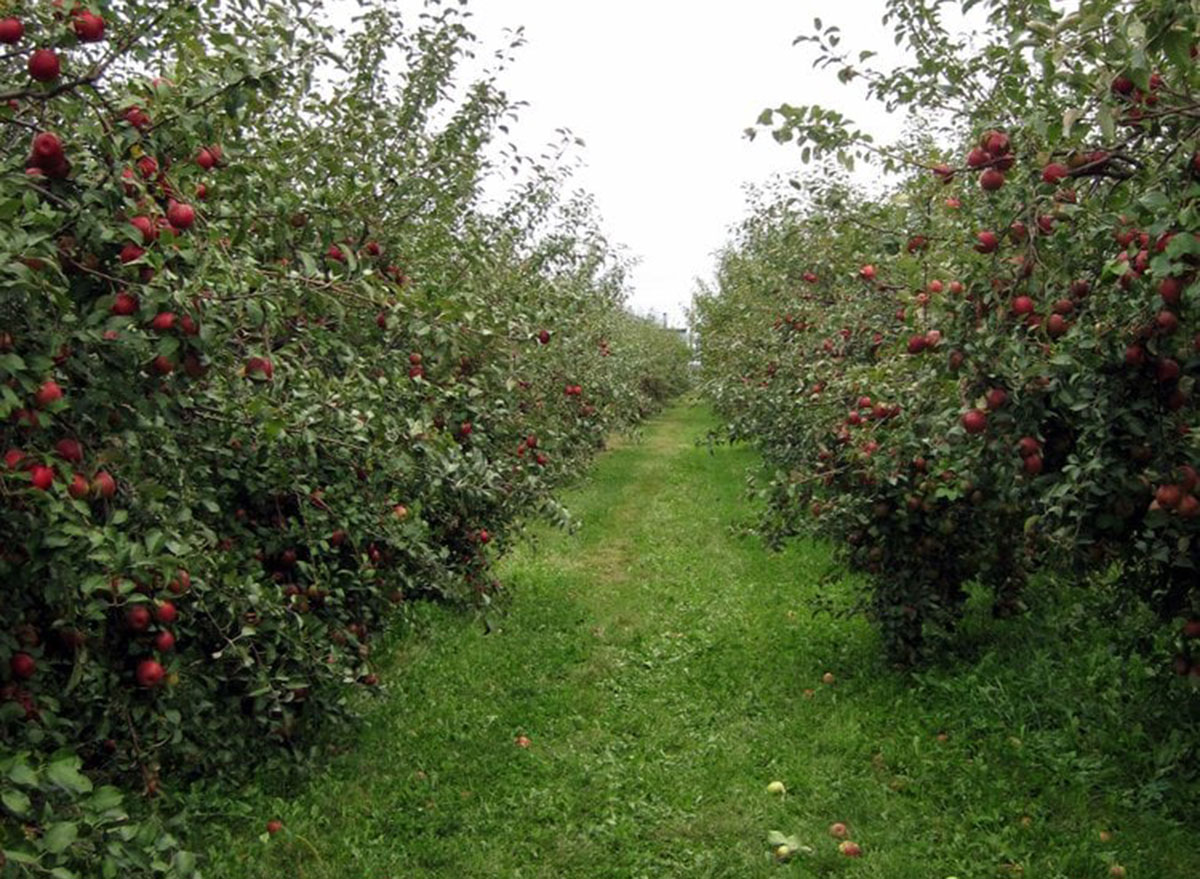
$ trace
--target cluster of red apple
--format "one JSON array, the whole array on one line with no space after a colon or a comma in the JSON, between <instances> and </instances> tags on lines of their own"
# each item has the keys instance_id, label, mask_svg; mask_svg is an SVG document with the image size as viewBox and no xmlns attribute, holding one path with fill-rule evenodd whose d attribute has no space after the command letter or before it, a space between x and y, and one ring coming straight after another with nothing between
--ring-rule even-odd
<instances>
[{"instance_id":1,"label":"cluster of red apple","mask_svg":"<svg viewBox=\"0 0 1200 879\"><path fill-rule=\"evenodd\" d=\"M99 42L105 38L105 20L76 2L69 12L74 34L79 43ZM39 48L31 52L27 64L27 70L31 79L43 83L55 82L61 75L61 60L55 51L45 48ZM24 22L16 17L0 18L0 44L17 45L23 40L26 32ZM53 5L61 10L63 0L54 0Z\"/></svg>"},{"instance_id":2,"label":"cluster of red apple","mask_svg":"<svg viewBox=\"0 0 1200 879\"><path fill-rule=\"evenodd\" d=\"M1005 184L1006 172L1012 168L1016 160L1011 148L1010 138L1005 132L990 130L983 133L977 146L968 153L966 160L967 166L974 170L983 169L979 178L979 187L985 191L992 192L998 190Z\"/></svg>"},{"instance_id":3,"label":"cluster of red apple","mask_svg":"<svg viewBox=\"0 0 1200 879\"><path fill-rule=\"evenodd\" d=\"M530 451L535 451L534 458L536 464L541 467L545 467L549 460L543 452L537 451L539 444L539 437L535 434L529 434L518 443L516 454L518 458L523 458Z\"/></svg>"},{"instance_id":4,"label":"cluster of red apple","mask_svg":"<svg viewBox=\"0 0 1200 879\"><path fill-rule=\"evenodd\" d=\"M56 412L66 407L64 390L54 379L46 379L33 394L33 408L16 410L11 419L31 432L41 427ZM31 486L38 491L49 491L59 476L56 468L47 457L40 457L13 446L5 452L4 461L8 471L28 473ZM115 479L103 469L98 469L90 480L78 471L73 471L66 490L70 497L81 500L90 497L108 500L115 496L117 488ZM82 463L84 458L83 446L76 438L65 437L56 441L53 448L54 455L72 468Z\"/></svg>"},{"instance_id":5,"label":"cluster of red apple","mask_svg":"<svg viewBox=\"0 0 1200 879\"><path fill-rule=\"evenodd\" d=\"M45 176L52 179L60 180L69 177L71 165L65 154L62 142L56 135L48 132L40 132L34 136L29 157L26 162L27 173L33 176Z\"/></svg>"},{"instance_id":6,"label":"cluster of red apple","mask_svg":"<svg viewBox=\"0 0 1200 879\"><path fill-rule=\"evenodd\" d=\"M178 609L172 600L163 600L150 607L145 603L132 604L125 612L125 624L128 630L135 635L147 634L153 621L160 626L151 640L154 650L161 654L167 654L175 649L176 638L170 626L178 620ZM135 673L136 680L142 688L152 689L160 685L166 677L166 670L158 658L146 657L138 661ZM184 582L191 583L186 573L182 571L173 582L172 591L178 594L185 590Z\"/></svg>"}]
</instances>

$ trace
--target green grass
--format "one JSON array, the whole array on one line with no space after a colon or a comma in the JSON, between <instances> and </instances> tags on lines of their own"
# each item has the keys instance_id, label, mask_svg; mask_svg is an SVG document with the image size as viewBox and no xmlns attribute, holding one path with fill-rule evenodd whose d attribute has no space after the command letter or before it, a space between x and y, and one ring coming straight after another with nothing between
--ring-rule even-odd
<instances>
[{"instance_id":1,"label":"green grass","mask_svg":"<svg viewBox=\"0 0 1200 879\"><path fill-rule=\"evenodd\" d=\"M1200 877L1194 822L1175 823L1169 813L1197 800L1194 784L1169 773L1189 751L1143 722L1138 700L1157 692L1152 674L1104 647L1103 621L1090 622L1068 589L1046 594L1040 612L1016 623L969 619L959 661L911 677L892 671L881 661L878 639L863 620L811 614L818 581L830 562L825 547L799 543L774 556L739 528L754 517L742 494L751 451L695 444L715 422L703 408L680 405L649 426L642 442L617 444L566 500L582 525L574 535L543 529L501 565L514 601L493 630L448 608L421 607L416 630L397 642L383 665L383 697L369 706L363 729L323 771L293 788L266 778L240 810L250 818L209 822L202 832L214 851L207 877L370 877L679 877L832 876L906 879L1019 875L1065 879L1107 876L1110 863L1122 862L1132 877ZM772 829L797 836L817 852L777 865L766 843ZM846 821L865 853L858 861L841 857L825 830L832 821ZM288 829L266 843L258 839L266 820L279 817ZM1089 647L1082 653L1059 635L1068 624ZM776 778L789 788L782 798L765 792Z\"/></svg>"}]
</instances>

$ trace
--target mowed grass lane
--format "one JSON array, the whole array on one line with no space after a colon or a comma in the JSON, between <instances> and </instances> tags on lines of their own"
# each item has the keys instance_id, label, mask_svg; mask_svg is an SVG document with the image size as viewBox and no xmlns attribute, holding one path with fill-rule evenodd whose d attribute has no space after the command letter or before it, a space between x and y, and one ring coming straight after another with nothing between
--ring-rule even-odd
<instances>
[{"instance_id":1,"label":"mowed grass lane","mask_svg":"<svg viewBox=\"0 0 1200 879\"><path fill-rule=\"evenodd\" d=\"M1182 783L1160 778L1148 802L1129 801L1142 785L1121 758L1122 750L1153 746L1144 730L1112 741L1125 715L1135 718L1116 663L1099 650L1081 666L1077 652L1064 650L1050 623L972 621L975 650L961 662L911 677L889 670L865 621L811 613L818 582L830 566L827 548L801 543L774 555L741 528L753 519L743 491L752 451L697 442L717 423L704 407L679 405L649 425L641 442L619 441L566 500L582 526L572 535L544 527L502 564L501 574L515 598L491 629L449 608L419 607L416 629L397 641L382 669L382 698L370 704L363 730L326 769L295 788L265 779L237 818L212 822L204 832L212 848L205 876L396 879L403 877L702 877L805 876L886 877L1103 877L1119 861L1133 877L1200 877L1195 830L1166 818L1167 806L1189 795ZM816 852L777 864L766 842L772 829L796 836ZM826 829L834 820L847 823L864 856L843 858ZM258 837L270 818L282 819L285 830L264 843ZM783 797L765 792L772 779L788 786ZM993 647L992 625L1007 627ZM1078 706L1096 699L1101 713Z\"/></svg>"}]
</instances>

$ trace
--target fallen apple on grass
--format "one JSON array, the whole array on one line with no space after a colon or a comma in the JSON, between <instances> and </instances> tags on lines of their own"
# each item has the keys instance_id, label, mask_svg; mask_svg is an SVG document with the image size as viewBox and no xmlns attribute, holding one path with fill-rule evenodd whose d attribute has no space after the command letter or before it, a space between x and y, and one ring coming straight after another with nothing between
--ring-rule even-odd
<instances>
[{"instance_id":1,"label":"fallen apple on grass","mask_svg":"<svg viewBox=\"0 0 1200 879\"><path fill-rule=\"evenodd\" d=\"M847 857L859 857L863 854L860 845L850 840L846 840L839 844L838 850L841 854Z\"/></svg>"}]
</instances>

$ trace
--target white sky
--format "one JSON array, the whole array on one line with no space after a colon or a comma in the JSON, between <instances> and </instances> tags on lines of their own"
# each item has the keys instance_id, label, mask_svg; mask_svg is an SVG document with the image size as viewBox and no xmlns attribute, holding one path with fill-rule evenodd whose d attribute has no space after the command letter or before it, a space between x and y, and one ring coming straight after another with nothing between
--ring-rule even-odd
<instances>
[{"instance_id":1,"label":"white sky","mask_svg":"<svg viewBox=\"0 0 1200 879\"><path fill-rule=\"evenodd\" d=\"M552 139L554 129L564 125L587 142L574 183L595 195L608 237L642 260L633 273L631 307L642 313L667 311L673 324L681 323L697 277L710 277L715 252L727 239L728 228L743 216L743 184L802 168L796 146L778 144L764 131L751 143L742 133L765 107L786 103L821 103L841 109L870 131L889 140L900 129L900 119L889 119L880 105L866 103L858 89L839 85L833 71L812 71L813 54L806 44L792 46L795 36L812 32L814 14L842 28L846 45L889 53L892 41L879 22L884 10L883 0L848 0L842 3L745 0L707 4L674 0L606 0L602 3L563 0L475 0L472 27L485 47L499 46L503 27L524 25L526 43L500 81L512 97L529 102L514 133L517 144L529 151Z\"/></svg>"},{"instance_id":2,"label":"white sky","mask_svg":"<svg viewBox=\"0 0 1200 879\"><path fill-rule=\"evenodd\" d=\"M764 108L784 103L835 106L884 141L895 137L901 120L888 118L879 104L866 104L858 89L837 84L834 71L814 71L808 45L792 46L795 36L812 32L814 15L842 28L846 48L875 50L895 58L891 37L880 25L884 0L846 0L839 4L801 0L746 0L705 3L658 0L474 0L468 5L482 63L507 42L503 29L524 26L526 43L499 82L512 99L528 102L511 138L526 155L541 155L543 146L559 139L554 130L564 126L586 142L572 186L594 194L607 237L641 260L632 277L631 307L642 314L667 312L673 325L680 325L698 277L710 278L716 250L727 241L729 228L743 216L745 182L762 182L774 173L800 170L799 149L778 144L765 131L752 143L743 134ZM420 11L421 0L403 0L403 8Z\"/></svg>"}]
</instances>

